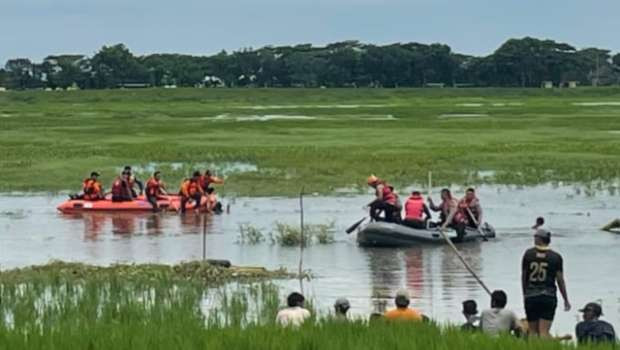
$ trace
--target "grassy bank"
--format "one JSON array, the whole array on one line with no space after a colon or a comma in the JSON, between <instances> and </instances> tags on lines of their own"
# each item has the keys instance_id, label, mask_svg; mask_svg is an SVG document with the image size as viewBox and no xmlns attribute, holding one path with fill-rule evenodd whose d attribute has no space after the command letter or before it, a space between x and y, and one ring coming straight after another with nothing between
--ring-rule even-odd
<instances>
[{"instance_id":1,"label":"grassy bank","mask_svg":"<svg viewBox=\"0 0 620 350\"><path fill-rule=\"evenodd\" d=\"M0 191L49 191L77 189L82 178L93 169L99 169L107 186L123 164L139 166L147 173L155 168L163 170L170 186L176 188L178 181L194 168L213 167L229 177L222 191L246 195L292 195L303 185L308 192L328 193L338 188L363 188L365 178L372 172L399 185L424 184L427 171L432 170L436 184L485 182L531 184L552 181L585 182L617 179L620 159L620 88L550 90L536 89L397 89L393 90L355 89L178 89L48 92L8 92L0 94L0 147L3 155L0 161Z\"/></svg>"},{"instance_id":2,"label":"grassy bank","mask_svg":"<svg viewBox=\"0 0 620 350\"><path fill-rule=\"evenodd\" d=\"M186 265L164 268L158 265L116 266L109 268L98 268L75 264L56 264L40 267L0 272L0 349L263 349L504 349L508 350L535 349L571 349L556 343L517 340L509 337L491 338L478 334L463 333L452 328L428 324L390 324L380 321L369 323L363 320L347 323L331 321L327 316L313 319L298 330L280 328L274 324L274 319L282 300L279 290L273 284L262 282L219 285L206 284L200 269Z\"/></svg>"}]
</instances>

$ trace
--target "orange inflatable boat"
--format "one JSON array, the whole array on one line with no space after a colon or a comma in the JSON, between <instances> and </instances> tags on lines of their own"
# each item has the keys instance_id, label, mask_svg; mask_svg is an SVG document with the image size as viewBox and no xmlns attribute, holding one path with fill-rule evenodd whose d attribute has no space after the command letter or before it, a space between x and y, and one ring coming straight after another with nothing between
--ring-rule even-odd
<instances>
[{"instance_id":1,"label":"orange inflatable boat","mask_svg":"<svg viewBox=\"0 0 620 350\"><path fill-rule=\"evenodd\" d=\"M109 199L95 201L79 200L68 200L60 204L57 208L60 211L64 213L84 212L95 211L127 211L144 212L152 210L152 205L148 202L144 196L140 196L132 201L118 202L114 202ZM180 203L180 198L177 196L168 196L167 198L158 200L158 204L161 210L176 210L172 205L173 202ZM175 206L178 208L179 204Z\"/></svg>"}]
</instances>

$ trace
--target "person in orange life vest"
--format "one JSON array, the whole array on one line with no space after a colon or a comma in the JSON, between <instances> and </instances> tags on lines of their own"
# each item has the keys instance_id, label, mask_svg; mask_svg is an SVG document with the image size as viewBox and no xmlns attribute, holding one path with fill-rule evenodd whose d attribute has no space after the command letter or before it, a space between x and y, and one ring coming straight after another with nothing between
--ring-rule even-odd
<instances>
[{"instance_id":1,"label":"person in orange life vest","mask_svg":"<svg viewBox=\"0 0 620 350\"><path fill-rule=\"evenodd\" d=\"M224 184L224 180L212 174L211 170L206 170L204 174L200 176L200 184L203 190L204 191L208 191L206 190L212 186L209 185L214 184Z\"/></svg>"},{"instance_id":2,"label":"person in orange life vest","mask_svg":"<svg viewBox=\"0 0 620 350\"><path fill-rule=\"evenodd\" d=\"M200 184L200 172L196 171L190 179L185 179L182 184L180 193L181 197L181 213L185 213L187 201L188 202L193 199L196 202L195 209L199 209L200 207L202 196L205 194Z\"/></svg>"},{"instance_id":3,"label":"person in orange life vest","mask_svg":"<svg viewBox=\"0 0 620 350\"><path fill-rule=\"evenodd\" d=\"M80 199L90 201L95 201L104 199L104 193L102 184L97 180L100 174L96 172L92 172L89 177L83 181L83 193L81 194L70 195L70 199Z\"/></svg>"},{"instance_id":4,"label":"person in orange life vest","mask_svg":"<svg viewBox=\"0 0 620 350\"><path fill-rule=\"evenodd\" d=\"M455 213L457 208L457 201L453 198L451 193L449 189L445 188L441 190L441 197L442 201L439 205L435 205L431 197L428 197L429 205L430 209L436 212L440 212L440 220L439 224L442 225L445 223L450 214Z\"/></svg>"},{"instance_id":5,"label":"person in orange life vest","mask_svg":"<svg viewBox=\"0 0 620 350\"><path fill-rule=\"evenodd\" d=\"M126 165L128 166L125 166L123 172L125 172L129 173L129 184L133 198L137 198L138 194L142 193L144 189L144 187L143 183L139 180L137 178L132 172L132 170L131 166ZM139 192L135 190L135 186L137 183L139 190Z\"/></svg>"},{"instance_id":6,"label":"person in orange life vest","mask_svg":"<svg viewBox=\"0 0 620 350\"><path fill-rule=\"evenodd\" d=\"M126 171L123 171L120 176L117 177L114 181L111 188L112 196L112 201L115 202L132 201L134 197L133 198L132 191L130 185L130 173Z\"/></svg>"},{"instance_id":7,"label":"person in orange life vest","mask_svg":"<svg viewBox=\"0 0 620 350\"><path fill-rule=\"evenodd\" d=\"M155 171L152 177L147 181L146 186L146 192L145 190L147 200L153 207L153 211L158 211L158 207L157 200L166 198L161 195L167 195L164 182L161 179L161 171Z\"/></svg>"},{"instance_id":8,"label":"person in orange life vest","mask_svg":"<svg viewBox=\"0 0 620 350\"><path fill-rule=\"evenodd\" d=\"M220 214L223 212L221 203L217 200L217 196L215 192L214 188L210 187L205 191L207 199L206 206L208 212L211 212L216 214Z\"/></svg>"},{"instance_id":9,"label":"person in orange life vest","mask_svg":"<svg viewBox=\"0 0 620 350\"><path fill-rule=\"evenodd\" d=\"M371 187L375 189L375 200L374 200L366 206L370 208L370 216L372 220L376 221L397 222L401 221L400 213L402 206L397 195L394 191L393 187L382 180L373 175L371 175L367 180L367 184ZM384 212L384 218L380 217L381 212Z\"/></svg>"},{"instance_id":10,"label":"person in orange life vest","mask_svg":"<svg viewBox=\"0 0 620 350\"><path fill-rule=\"evenodd\" d=\"M431 213L429 209L424 202L424 198L422 197L419 191L413 191L411 195L408 199L405 204L405 219L403 220L403 224L409 227L417 229L427 229L427 222L431 217Z\"/></svg>"}]
</instances>

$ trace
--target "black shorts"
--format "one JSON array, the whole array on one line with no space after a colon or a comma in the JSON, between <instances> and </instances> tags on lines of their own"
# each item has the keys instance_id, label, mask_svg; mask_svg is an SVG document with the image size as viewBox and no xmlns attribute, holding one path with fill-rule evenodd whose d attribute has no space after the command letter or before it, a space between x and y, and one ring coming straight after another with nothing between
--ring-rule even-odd
<instances>
[{"instance_id":1,"label":"black shorts","mask_svg":"<svg viewBox=\"0 0 620 350\"><path fill-rule=\"evenodd\" d=\"M557 298L550 296L542 295L540 296L529 297L525 298L525 308L526 316L528 321L533 322L541 320L553 321L555 314L557 306Z\"/></svg>"}]
</instances>

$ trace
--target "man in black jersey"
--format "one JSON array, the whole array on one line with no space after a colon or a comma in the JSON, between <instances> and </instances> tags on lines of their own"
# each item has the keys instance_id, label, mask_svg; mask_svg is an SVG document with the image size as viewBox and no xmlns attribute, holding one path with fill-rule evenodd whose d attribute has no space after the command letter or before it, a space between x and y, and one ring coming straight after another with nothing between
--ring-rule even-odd
<instances>
[{"instance_id":1,"label":"man in black jersey","mask_svg":"<svg viewBox=\"0 0 620 350\"><path fill-rule=\"evenodd\" d=\"M522 260L522 286L524 297L525 309L530 333L544 337L551 337L549 332L554 318L557 305L556 284L563 298L565 311L570 311L571 306L568 299L563 271L563 260L561 255L549 248L551 237L551 232L544 229L537 229L535 235L535 247L528 249L525 253Z\"/></svg>"}]
</instances>

